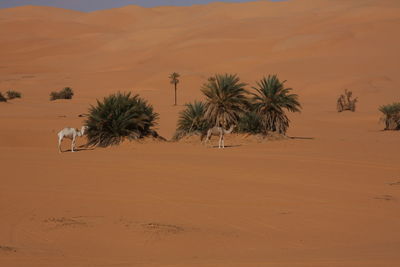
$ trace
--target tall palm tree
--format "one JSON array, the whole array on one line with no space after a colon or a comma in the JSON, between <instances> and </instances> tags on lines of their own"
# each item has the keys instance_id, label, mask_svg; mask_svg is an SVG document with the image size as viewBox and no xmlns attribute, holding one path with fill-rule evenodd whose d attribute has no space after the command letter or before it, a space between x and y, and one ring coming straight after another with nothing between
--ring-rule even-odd
<instances>
[{"instance_id":1,"label":"tall palm tree","mask_svg":"<svg viewBox=\"0 0 400 267\"><path fill-rule=\"evenodd\" d=\"M235 74L224 74L222 75L218 74L213 77L205 84L203 86L201 90L206 97L205 112L204 116L211 126L218 126L227 128L231 125L236 124L241 114L245 111L247 103L247 99L245 95L247 92L244 87L247 85L245 83L241 83L239 77Z\"/></svg>"},{"instance_id":2,"label":"tall palm tree","mask_svg":"<svg viewBox=\"0 0 400 267\"><path fill-rule=\"evenodd\" d=\"M287 81L280 81L276 75L265 77L257 83L257 87L252 87L256 92L251 94L254 111L260 116L262 126L265 132L270 131L278 132L281 134L285 134L289 126L290 121L286 115L285 110L292 112L300 112L301 106L298 100L298 95L294 94L291 94L292 88L285 88L284 83Z\"/></svg>"},{"instance_id":3,"label":"tall palm tree","mask_svg":"<svg viewBox=\"0 0 400 267\"><path fill-rule=\"evenodd\" d=\"M175 105L177 105L177 85L179 82L179 80L180 74L176 72L173 72L169 77L171 85L172 84L174 84L175 97L174 104Z\"/></svg>"}]
</instances>

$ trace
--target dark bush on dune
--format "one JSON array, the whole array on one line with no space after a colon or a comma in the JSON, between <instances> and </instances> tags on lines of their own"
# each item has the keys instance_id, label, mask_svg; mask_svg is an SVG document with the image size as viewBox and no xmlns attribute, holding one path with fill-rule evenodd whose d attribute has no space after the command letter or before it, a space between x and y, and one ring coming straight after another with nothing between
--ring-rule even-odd
<instances>
[{"instance_id":1,"label":"dark bush on dune","mask_svg":"<svg viewBox=\"0 0 400 267\"><path fill-rule=\"evenodd\" d=\"M5 97L4 96L0 91L0 102L7 102L7 98Z\"/></svg>"},{"instance_id":2,"label":"dark bush on dune","mask_svg":"<svg viewBox=\"0 0 400 267\"><path fill-rule=\"evenodd\" d=\"M6 92L7 98L10 100L17 98L21 98L22 97L21 93L16 91L10 90Z\"/></svg>"},{"instance_id":3,"label":"dark bush on dune","mask_svg":"<svg viewBox=\"0 0 400 267\"><path fill-rule=\"evenodd\" d=\"M194 134L200 135L209 129L209 124L204 117L205 109L205 105L203 102L195 101L193 103L189 103L185 105L185 109L179 113L179 118L176 131L173 137L173 140L179 140L185 136Z\"/></svg>"},{"instance_id":4,"label":"dark bush on dune","mask_svg":"<svg viewBox=\"0 0 400 267\"><path fill-rule=\"evenodd\" d=\"M381 119L385 124L385 130L400 130L400 102L382 106L378 109L383 113L383 117Z\"/></svg>"},{"instance_id":5,"label":"dark bush on dune","mask_svg":"<svg viewBox=\"0 0 400 267\"><path fill-rule=\"evenodd\" d=\"M88 145L95 145L105 147L119 144L126 139L131 140L142 138L148 136L159 137L153 127L157 124L158 114L154 112L153 107L137 95L132 96L131 93L117 93L104 98L103 101L97 101L97 105L90 108L88 118L85 125L89 127L87 136L88 138Z\"/></svg>"},{"instance_id":6,"label":"dark bush on dune","mask_svg":"<svg viewBox=\"0 0 400 267\"><path fill-rule=\"evenodd\" d=\"M249 111L241 116L239 119L238 123L237 132L241 133L252 134L265 134L266 132L263 126L262 121L262 117L257 113L253 111Z\"/></svg>"},{"instance_id":7,"label":"dark bush on dune","mask_svg":"<svg viewBox=\"0 0 400 267\"><path fill-rule=\"evenodd\" d=\"M50 93L50 99L51 101L59 99L72 99L72 98L74 94L73 90L69 87L67 87L59 91L58 92L54 91Z\"/></svg>"}]
</instances>

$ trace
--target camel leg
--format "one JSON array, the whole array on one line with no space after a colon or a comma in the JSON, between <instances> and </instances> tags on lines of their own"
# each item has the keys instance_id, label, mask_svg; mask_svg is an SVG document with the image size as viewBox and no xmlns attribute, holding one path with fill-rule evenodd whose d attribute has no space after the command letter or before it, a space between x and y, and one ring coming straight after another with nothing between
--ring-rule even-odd
<instances>
[{"instance_id":1,"label":"camel leg","mask_svg":"<svg viewBox=\"0 0 400 267\"><path fill-rule=\"evenodd\" d=\"M222 135L222 148L225 148L224 143L224 135Z\"/></svg>"},{"instance_id":2,"label":"camel leg","mask_svg":"<svg viewBox=\"0 0 400 267\"><path fill-rule=\"evenodd\" d=\"M61 137L59 137L58 143L58 147L59 153L62 153L61 149L61 145L63 138Z\"/></svg>"},{"instance_id":3,"label":"camel leg","mask_svg":"<svg viewBox=\"0 0 400 267\"><path fill-rule=\"evenodd\" d=\"M76 137L73 137L72 142L71 148L71 152L76 152L74 150Z\"/></svg>"},{"instance_id":4,"label":"camel leg","mask_svg":"<svg viewBox=\"0 0 400 267\"><path fill-rule=\"evenodd\" d=\"M210 130L209 132L208 130L206 138L204 143L205 145L210 142L211 134Z\"/></svg>"},{"instance_id":5,"label":"camel leg","mask_svg":"<svg viewBox=\"0 0 400 267\"><path fill-rule=\"evenodd\" d=\"M220 135L219 144L219 148L221 148L222 141L223 135Z\"/></svg>"}]
</instances>

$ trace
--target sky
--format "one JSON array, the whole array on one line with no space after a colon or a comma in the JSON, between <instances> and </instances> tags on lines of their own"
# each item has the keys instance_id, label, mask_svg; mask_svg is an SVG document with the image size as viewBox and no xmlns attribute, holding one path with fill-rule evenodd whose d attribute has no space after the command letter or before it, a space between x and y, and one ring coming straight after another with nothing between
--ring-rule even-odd
<instances>
[{"instance_id":1,"label":"sky","mask_svg":"<svg viewBox=\"0 0 400 267\"><path fill-rule=\"evenodd\" d=\"M106 9L128 5L132 4L141 6L146 7L151 7L165 5L182 5L203 4L213 2L216 0L0 0L0 8L6 8L18 6L29 5L50 6L71 9L83 11L90 11L97 10ZM219 2L248 2L253 0L219 0ZM276 0L270 0L273 1L278 1Z\"/></svg>"}]
</instances>

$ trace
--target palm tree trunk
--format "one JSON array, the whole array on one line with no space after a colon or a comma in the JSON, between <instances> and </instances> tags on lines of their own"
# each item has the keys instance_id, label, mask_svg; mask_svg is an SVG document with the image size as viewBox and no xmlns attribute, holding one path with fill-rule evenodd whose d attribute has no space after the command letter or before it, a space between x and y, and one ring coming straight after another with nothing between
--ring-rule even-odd
<instances>
[{"instance_id":1,"label":"palm tree trunk","mask_svg":"<svg viewBox=\"0 0 400 267\"><path fill-rule=\"evenodd\" d=\"M177 85L178 84L174 83L175 89L175 100L174 104L176 107L177 103Z\"/></svg>"}]
</instances>

